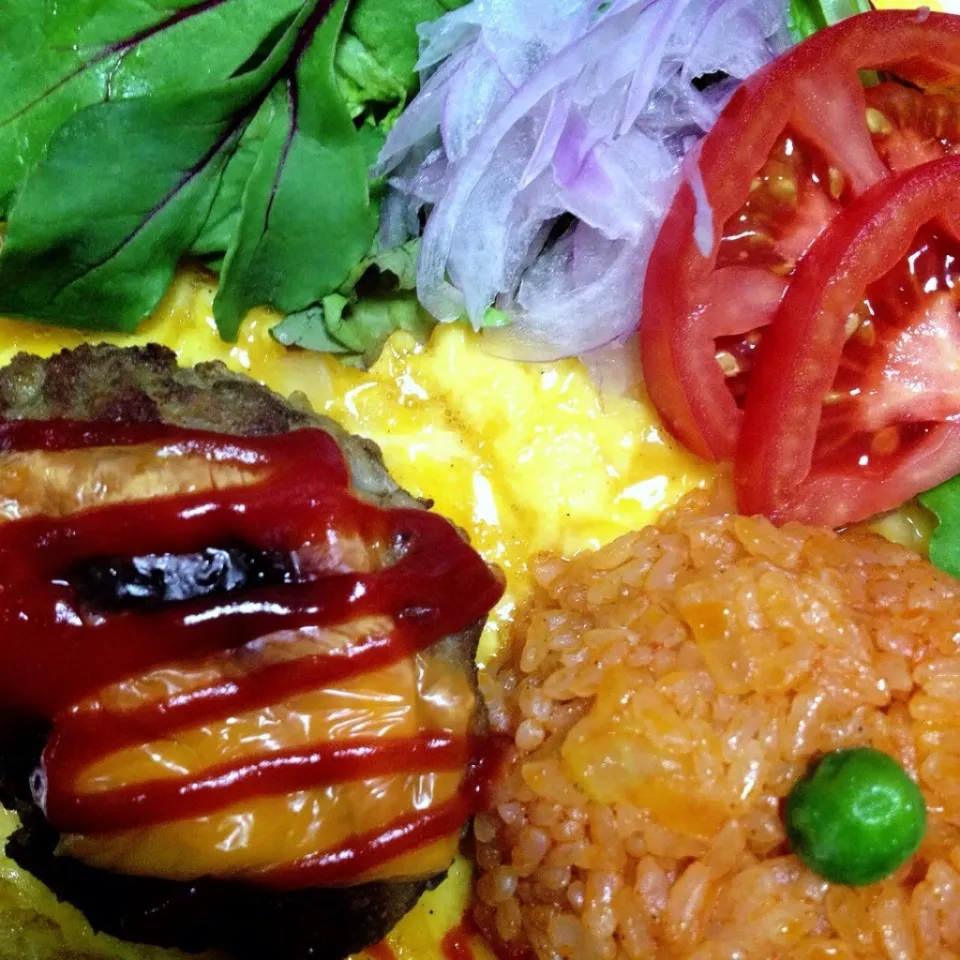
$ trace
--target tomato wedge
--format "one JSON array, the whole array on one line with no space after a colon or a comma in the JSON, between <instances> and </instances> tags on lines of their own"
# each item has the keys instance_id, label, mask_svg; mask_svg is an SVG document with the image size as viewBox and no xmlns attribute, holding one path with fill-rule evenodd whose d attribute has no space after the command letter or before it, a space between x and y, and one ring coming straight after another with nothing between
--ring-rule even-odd
<instances>
[{"instance_id":1,"label":"tomato wedge","mask_svg":"<svg viewBox=\"0 0 960 960\"><path fill-rule=\"evenodd\" d=\"M960 472L960 238L951 226L960 211L960 156L950 155L881 181L838 215L799 264L774 321L765 335L754 367L734 471L739 508L746 513L764 513L776 521L797 520L839 527L888 509Z\"/></svg>"},{"instance_id":2,"label":"tomato wedge","mask_svg":"<svg viewBox=\"0 0 960 960\"><path fill-rule=\"evenodd\" d=\"M745 81L731 99L686 172L653 250L646 274L640 341L646 388L669 429L693 451L708 459L732 459L740 430L755 350L795 274L797 264L817 237L844 208L890 174L894 143L889 135L895 128L906 143L912 122L903 114L879 124L876 137L868 124L868 100L857 71L879 69L923 88L948 89L960 81L960 17L923 11L875 11L845 20L809 38ZM701 185L713 217L704 252L697 243L697 193ZM892 165L896 170L912 164L901 149ZM884 111L875 104L872 119Z\"/></svg>"}]
</instances>

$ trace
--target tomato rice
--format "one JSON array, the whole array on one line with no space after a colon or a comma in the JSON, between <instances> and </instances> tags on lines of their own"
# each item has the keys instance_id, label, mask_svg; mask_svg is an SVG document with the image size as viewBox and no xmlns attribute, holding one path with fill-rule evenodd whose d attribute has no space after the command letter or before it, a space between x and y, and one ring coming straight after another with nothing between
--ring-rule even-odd
<instances>
[{"instance_id":1,"label":"tomato rice","mask_svg":"<svg viewBox=\"0 0 960 960\"><path fill-rule=\"evenodd\" d=\"M511 735L514 744L487 811L475 821L477 873L475 919L489 936L540 958L603 960L647 958L843 960L856 957L925 958L960 957L960 585L916 554L863 530L845 534L713 512L709 495L701 491L655 525L568 561L548 555L536 560L537 596L518 622L510 650L481 680L495 730ZM780 813L781 800L819 753L866 743L893 755L920 784L928 807L929 829L919 853L888 880L859 890L830 884L803 866L788 848Z\"/></svg>"}]
</instances>

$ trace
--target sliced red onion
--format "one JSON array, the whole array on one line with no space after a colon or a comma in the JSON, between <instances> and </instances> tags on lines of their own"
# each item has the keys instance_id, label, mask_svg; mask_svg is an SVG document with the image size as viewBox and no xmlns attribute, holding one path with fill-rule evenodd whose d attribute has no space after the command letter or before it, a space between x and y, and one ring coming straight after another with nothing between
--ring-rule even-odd
<instances>
[{"instance_id":1,"label":"sliced red onion","mask_svg":"<svg viewBox=\"0 0 960 960\"><path fill-rule=\"evenodd\" d=\"M386 173L391 171L405 160L411 152L422 146L424 140L439 139L438 134L441 126L446 95L453 81L469 59L469 49L462 49L454 53L438 70L425 80L416 98L401 114L394 125L378 159L379 173Z\"/></svg>"},{"instance_id":2,"label":"sliced red onion","mask_svg":"<svg viewBox=\"0 0 960 960\"><path fill-rule=\"evenodd\" d=\"M389 173L393 196L387 199L382 237L395 242L402 226L412 227L422 209L428 212L419 261L418 293L425 307L441 321L467 315L477 328L494 302L514 320L513 325L484 334L491 351L541 360L585 353L627 337L638 324L645 263L675 187L683 156L711 125L737 83L786 47L785 3L780 0L476 0L420 30L423 89L399 119L380 156L379 173ZM697 215L698 242L712 242L712 213L702 196ZM693 79L719 71L732 78L700 92ZM558 217L571 214L575 222L557 239ZM689 176L696 192L700 174L693 163Z\"/></svg>"},{"instance_id":3,"label":"sliced red onion","mask_svg":"<svg viewBox=\"0 0 960 960\"><path fill-rule=\"evenodd\" d=\"M504 297L497 306L519 320L506 327L484 331L484 344L491 353L517 359L544 362L587 353L629 335L636 325L639 314L641 286L636 282L636 274L643 271L648 254L634 241L607 238L594 229L580 223L556 243L541 253L522 278L515 302Z\"/></svg>"}]
</instances>

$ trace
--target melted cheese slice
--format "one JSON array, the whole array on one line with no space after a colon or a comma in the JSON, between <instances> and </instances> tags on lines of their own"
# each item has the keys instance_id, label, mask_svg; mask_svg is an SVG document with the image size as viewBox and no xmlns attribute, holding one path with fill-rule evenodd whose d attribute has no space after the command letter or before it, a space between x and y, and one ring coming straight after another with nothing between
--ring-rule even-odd
<instances>
[{"instance_id":1,"label":"melted cheese slice","mask_svg":"<svg viewBox=\"0 0 960 960\"><path fill-rule=\"evenodd\" d=\"M71 786L81 794L94 794L150 781L198 776L222 764L258 760L279 752L362 738L407 738L426 731L468 736L477 700L467 675L426 652L377 670L249 712L127 747L85 767ZM58 851L106 871L186 881L206 875L256 880L256 874L338 846L359 835L375 833L396 820L433 808L455 797L464 770L389 775L305 789L292 794L260 797L205 815L91 836L66 834ZM31 515L61 516L99 505L236 485L255 480L256 476L194 456L162 456L152 446L0 455L0 523ZM122 725L131 710L238 679L275 664L326 654L391 631L393 623L382 618L340 625L334 629L306 629L276 634L196 662L168 664L111 686L75 708L81 712L110 710ZM356 880L435 875L449 868L456 852L459 830L403 857L391 859ZM368 570L381 563L359 544L345 551L337 544L337 569Z\"/></svg>"}]
</instances>

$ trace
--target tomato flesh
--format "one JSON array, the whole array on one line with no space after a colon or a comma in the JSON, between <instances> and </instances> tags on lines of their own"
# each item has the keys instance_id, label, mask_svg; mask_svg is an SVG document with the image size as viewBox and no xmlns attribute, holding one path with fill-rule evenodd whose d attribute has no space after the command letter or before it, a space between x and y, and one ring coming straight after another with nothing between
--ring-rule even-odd
<instances>
[{"instance_id":1,"label":"tomato flesh","mask_svg":"<svg viewBox=\"0 0 960 960\"><path fill-rule=\"evenodd\" d=\"M895 82L885 82L867 89L867 124L878 152L890 169L898 172L959 151L960 147L960 102L954 96L917 90Z\"/></svg>"},{"instance_id":2,"label":"tomato flesh","mask_svg":"<svg viewBox=\"0 0 960 960\"><path fill-rule=\"evenodd\" d=\"M843 173L828 164L815 148L788 129L775 144L763 168L752 180L748 200L725 224L719 241L715 269L744 264L763 268L778 276L791 276L798 260L836 214L849 194Z\"/></svg>"},{"instance_id":3,"label":"tomato flesh","mask_svg":"<svg viewBox=\"0 0 960 960\"><path fill-rule=\"evenodd\" d=\"M835 433L851 430L875 435L884 433L883 447L890 447L888 427L897 431L902 424L946 419L960 410L960 332L957 321L960 298L960 245L942 230L928 225L919 231L908 254L881 279L871 284L849 321L851 333L844 348L834 385L825 402L819 443L828 444Z\"/></svg>"},{"instance_id":4,"label":"tomato flesh","mask_svg":"<svg viewBox=\"0 0 960 960\"><path fill-rule=\"evenodd\" d=\"M726 379L727 388L741 410L744 404L755 352L765 326L772 320L797 262L849 198L844 176L824 160L817 150L791 131L786 131L775 145L765 165L752 181L747 201L725 224L718 246L715 271L711 279L711 309L716 359ZM717 280L729 280L732 291L722 290Z\"/></svg>"},{"instance_id":5,"label":"tomato flesh","mask_svg":"<svg viewBox=\"0 0 960 960\"><path fill-rule=\"evenodd\" d=\"M694 240L698 206L689 170L679 189L656 242L647 268L640 333L641 357L648 391L667 427L693 451L710 460L733 459L741 429L744 399L750 390L754 352L793 281L795 264L845 207L914 157L936 145L942 155L950 150L952 133L932 119L942 104L922 102L918 114L934 133L915 138L909 112L896 112L891 89L868 95L859 80L860 69L887 71L918 86L947 87L960 81L960 17L900 11L876 11L848 19L819 33L758 72L738 89L701 145L697 169L714 218L713 248L705 253Z\"/></svg>"}]
</instances>

